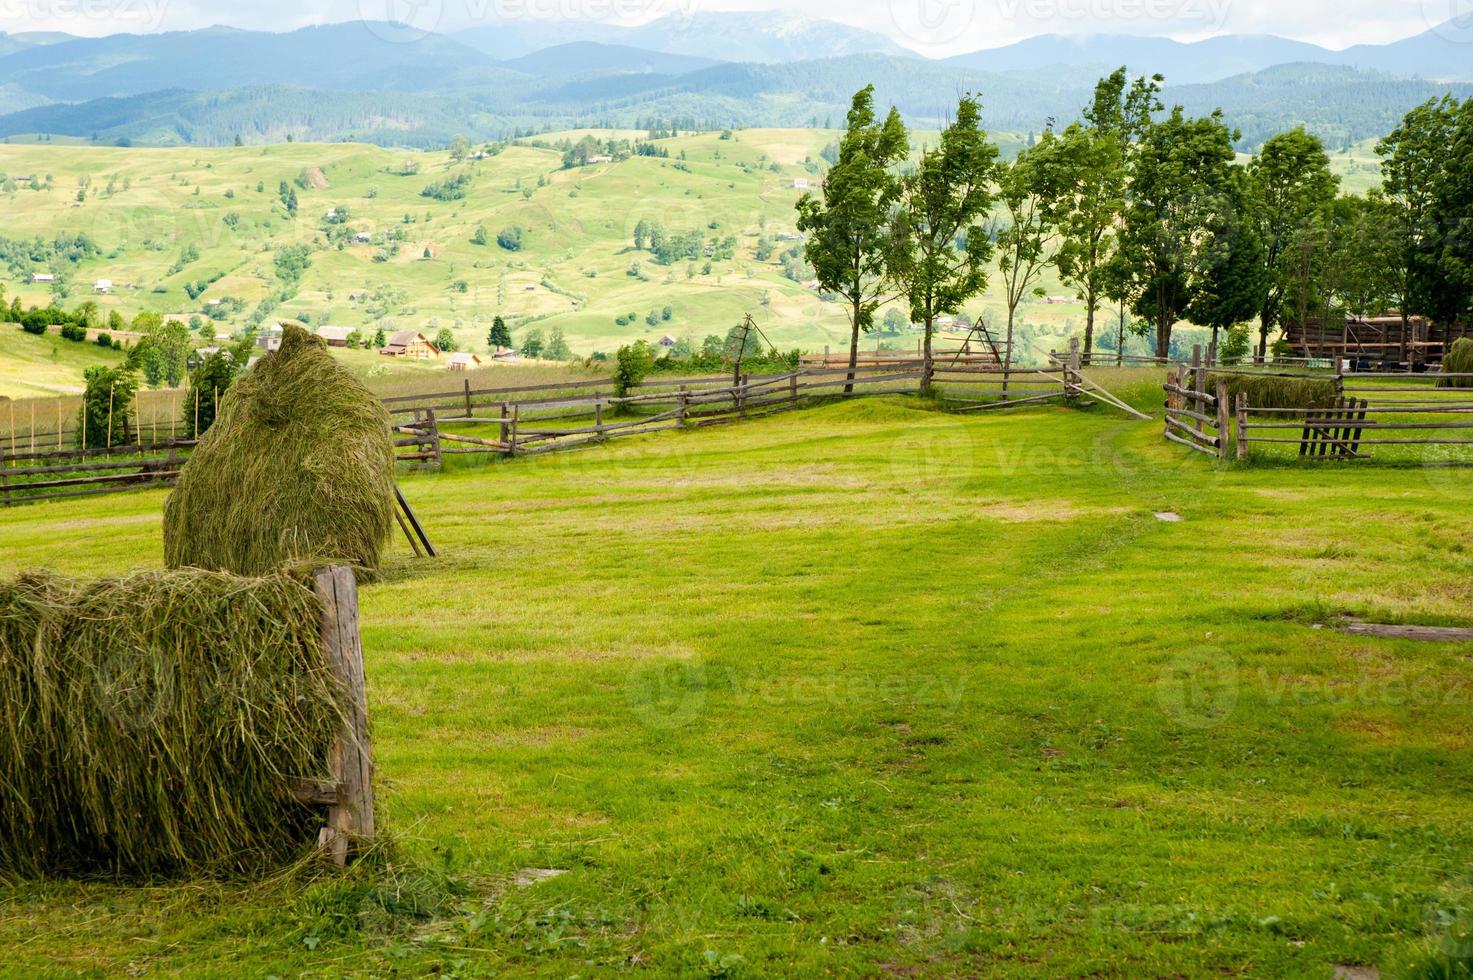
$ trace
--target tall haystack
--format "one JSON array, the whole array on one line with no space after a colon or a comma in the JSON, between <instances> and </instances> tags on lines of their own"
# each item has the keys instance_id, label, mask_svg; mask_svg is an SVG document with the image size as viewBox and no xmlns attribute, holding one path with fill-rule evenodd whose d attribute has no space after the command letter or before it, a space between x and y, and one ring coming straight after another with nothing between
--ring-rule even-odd
<instances>
[{"instance_id":1,"label":"tall haystack","mask_svg":"<svg viewBox=\"0 0 1473 980\"><path fill-rule=\"evenodd\" d=\"M298 327L287 325L279 350L263 357L223 398L217 419L195 449L166 505L164 527L166 563L171 567L191 566L249 575L265 574L296 560L348 562L370 570L377 568L394 520L394 460L389 417L379 400L329 354L323 341Z\"/></svg>"}]
</instances>

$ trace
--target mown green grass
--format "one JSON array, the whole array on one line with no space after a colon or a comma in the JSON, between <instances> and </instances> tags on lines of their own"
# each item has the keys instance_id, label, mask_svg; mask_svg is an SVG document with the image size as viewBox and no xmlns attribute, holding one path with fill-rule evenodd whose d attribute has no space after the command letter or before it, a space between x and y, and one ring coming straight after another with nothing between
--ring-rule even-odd
<instances>
[{"instance_id":1,"label":"mown green grass","mask_svg":"<svg viewBox=\"0 0 1473 980\"><path fill-rule=\"evenodd\" d=\"M1335 964L1403 968L1468 920L1473 779L1469 644L1433 646L1347 636L1334 628L1337 615L1468 625L1473 563L1466 498L1419 470L1222 468L1163 443L1159 427L1096 409L955 417L909 399L884 397L401 481L444 557L415 562L401 540L387 578L362 590L362 619L384 823L400 836L394 869L333 880L132 889L103 883L22 884L0 889L0 941L8 973L290 974L401 973L597 975L643 968L665 974L1175 975L1330 976ZM0 573L42 564L89 576L160 563L160 492L0 511ZM521 869L565 871L533 885L513 883Z\"/></svg>"}]
</instances>

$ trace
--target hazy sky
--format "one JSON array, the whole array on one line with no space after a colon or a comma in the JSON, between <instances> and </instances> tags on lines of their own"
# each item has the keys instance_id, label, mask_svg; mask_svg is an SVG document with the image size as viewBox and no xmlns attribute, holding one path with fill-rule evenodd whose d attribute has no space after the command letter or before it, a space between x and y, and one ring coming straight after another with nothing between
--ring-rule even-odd
<instances>
[{"instance_id":1,"label":"hazy sky","mask_svg":"<svg viewBox=\"0 0 1473 980\"><path fill-rule=\"evenodd\" d=\"M500 21L578 19L637 24L663 14L699 11L779 9L785 13L834 20L880 32L911 48L935 55L991 47L1038 33L1120 33L1169 35L1187 40L1219 33L1272 33L1341 48L1353 43L1387 41L1416 34L1449 20L1473 18L1473 0L451 0L0 0L0 27L7 31L57 30L80 35L189 29L218 24L280 32L312 24L360 19L394 19L443 31Z\"/></svg>"}]
</instances>

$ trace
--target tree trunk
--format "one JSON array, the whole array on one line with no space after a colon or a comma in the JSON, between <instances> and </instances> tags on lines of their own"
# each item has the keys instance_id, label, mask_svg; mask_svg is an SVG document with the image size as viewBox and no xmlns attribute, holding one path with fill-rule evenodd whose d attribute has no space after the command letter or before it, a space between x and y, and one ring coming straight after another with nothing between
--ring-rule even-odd
<instances>
[{"instance_id":1,"label":"tree trunk","mask_svg":"<svg viewBox=\"0 0 1473 980\"><path fill-rule=\"evenodd\" d=\"M1156 343L1156 357L1163 361L1169 358L1171 324L1165 314L1158 315Z\"/></svg>"},{"instance_id":2,"label":"tree trunk","mask_svg":"<svg viewBox=\"0 0 1473 980\"><path fill-rule=\"evenodd\" d=\"M932 345L934 316L928 312L924 318L923 370L920 387L920 393L923 397L931 395L931 388L933 372L933 350Z\"/></svg>"},{"instance_id":3,"label":"tree trunk","mask_svg":"<svg viewBox=\"0 0 1473 980\"><path fill-rule=\"evenodd\" d=\"M1122 300L1119 306L1119 315L1117 341L1117 368L1123 366L1123 350L1126 320L1126 303Z\"/></svg>"},{"instance_id":4,"label":"tree trunk","mask_svg":"<svg viewBox=\"0 0 1473 980\"><path fill-rule=\"evenodd\" d=\"M862 304L862 300L854 300L852 314L852 329L848 365L848 372L844 389L844 394L851 394L853 390L853 384L857 362L857 353L860 328L860 320Z\"/></svg>"},{"instance_id":5,"label":"tree trunk","mask_svg":"<svg viewBox=\"0 0 1473 980\"><path fill-rule=\"evenodd\" d=\"M1257 349L1257 360L1261 363L1266 361L1266 355L1267 339L1269 328L1267 323L1260 315L1260 322L1259 341Z\"/></svg>"},{"instance_id":6,"label":"tree trunk","mask_svg":"<svg viewBox=\"0 0 1473 980\"><path fill-rule=\"evenodd\" d=\"M1002 396L1005 401L1008 395L1009 375L1013 358L1013 343L1015 306L1010 304L1008 310L1003 368Z\"/></svg>"},{"instance_id":7,"label":"tree trunk","mask_svg":"<svg viewBox=\"0 0 1473 980\"><path fill-rule=\"evenodd\" d=\"M1087 363L1092 350L1094 331L1096 301L1091 295L1087 300L1087 316L1084 338L1083 351L1085 360Z\"/></svg>"}]
</instances>

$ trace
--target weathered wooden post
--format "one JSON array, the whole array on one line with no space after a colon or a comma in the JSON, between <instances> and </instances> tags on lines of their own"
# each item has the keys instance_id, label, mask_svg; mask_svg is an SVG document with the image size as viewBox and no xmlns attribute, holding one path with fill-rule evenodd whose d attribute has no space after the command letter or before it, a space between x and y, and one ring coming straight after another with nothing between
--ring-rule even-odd
<instances>
[{"instance_id":1,"label":"weathered wooden post","mask_svg":"<svg viewBox=\"0 0 1473 980\"><path fill-rule=\"evenodd\" d=\"M1249 439L1248 432L1248 400L1246 392L1239 392L1236 402L1237 440L1237 458L1241 461L1247 459Z\"/></svg>"},{"instance_id":2,"label":"weathered wooden post","mask_svg":"<svg viewBox=\"0 0 1473 980\"><path fill-rule=\"evenodd\" d=\"M329 761L329 771L333 786L328 787L327 825L320 830L319 844L325 857L342 867L357 842L375 837L372 779L373 767L368 727L365 674L358 622L356 582L352 568L336 564L316 570L314 586L322 605L321 639L328 662L346 700L343 730L334 740Z\"/></svg>"},{"instance_id":3,"label":"weathered wooden post","mask_svg":"<svg viewBox=\"0 0 1473 980\"><path fill-rule=\"evenodd\" d=\"M520 408L519 404L512 405L512 413L509 424L509 440L507 443L509 455L515 455L517 446L519 422L519 412Z\"/></svg>"},{"instance_id":4,"label":"weathered wooden post","mask_svg":"<svg viewBox=\"0 0 1473 980\"><path fill-rule=\"evenodd\" d=\"M689 393L687 385L681 385L678 392L677 423L682 427L687 424L688 406Z\"/></svg>"},{"instance_id":5,"label":"weathered wooden post","mask_svg":"<svg viewBox=\"0 0 1473 980\"><path fill-rule=\"evenodd\" d=\"M594 412L595 410L595 438L601 441L607 438L603 426L603 402L595 395Z\"/></svg>"},{"instance_id":6,"label":"weathered wooden post","mask_svg":"<svg viewBox=\"0 0 1473 980\"><path fill-rule=\"evenodd\" d=\"M509 408L508 403L503 401L500 406L500 416L499 439L503 446L510 447L509 438Z\"/></svg>"},{"instance_id":7,"label":"weathered wooden post","mask_svg":"<svg viewBox=\"0 0 1473 980\"><path fill-rule=\"evenodd\" d=\"M1223 381L1218 381L1216 385L1216 400L1218 435L1218 454L1219 460L1226 460L1228 456L1231 431L1231 407L1229 402L1227 384Z\"/></svg>"},{"instance_id":8,"label":"weathered wooden post","mask_svg":"<svg viewBox=\"0 0 1473 980\"><path fill-rule=\"evenodd\" d=\"M1206 392L1206 372L1203 368L1202 359L1202 348L1200 344L1196 344L1193 348L1192 356L1193 390L1200 396L1204 396ZM1204 414L1201 410L1205 403L1205 398L1200 398L1195 400L1193 408L1197 414ZM1198 433L1205 433L1205 424L1198 418L1195 422Z\"/></svg>"},{"instance_id":9,"label":"weathered wooden post","mask_svg":"<svg viewBox=\"0 0 1473 980\"><path fill-rule=\"evenodd\" d=\"M473 411L471 391L471 387L469 379L464 379L464 391L465 413L467 418L473 418Z\"/></svg>"},{"instance_id":10,"label":"weathered wooden post","mask_svg":"<svg viewBox=\"0 0 1473 980\"><path fill-rule=\"evenodd\" d=\"M426 410L425 433L433 458L433 462L436 467L443 467L442 447L435 410L431 408Z\"/></svg>"},{"instance_id":11,"label":"weathered wooden post","mask_svg":"<svg viewBox=\"0 0 1473 980\"><path fill-rule=\"evenodd\" d=\"M1070 352L1065 374L1067 383L1065 393L1067 399L1077 400L1080 388L1080 342L1078 337L1070 337Z\"/></svg>"},{"instance_id":12,"label":"weathered wooden post","mask_svg":"<svg viewBox=\"0 0 1473 980\"><path fill-rule=\"evenodd\" d=\"M790 403L796 406L798 398L798 374L795 372L789 376L789 393Z\"/></svg>"}]
</instances>

